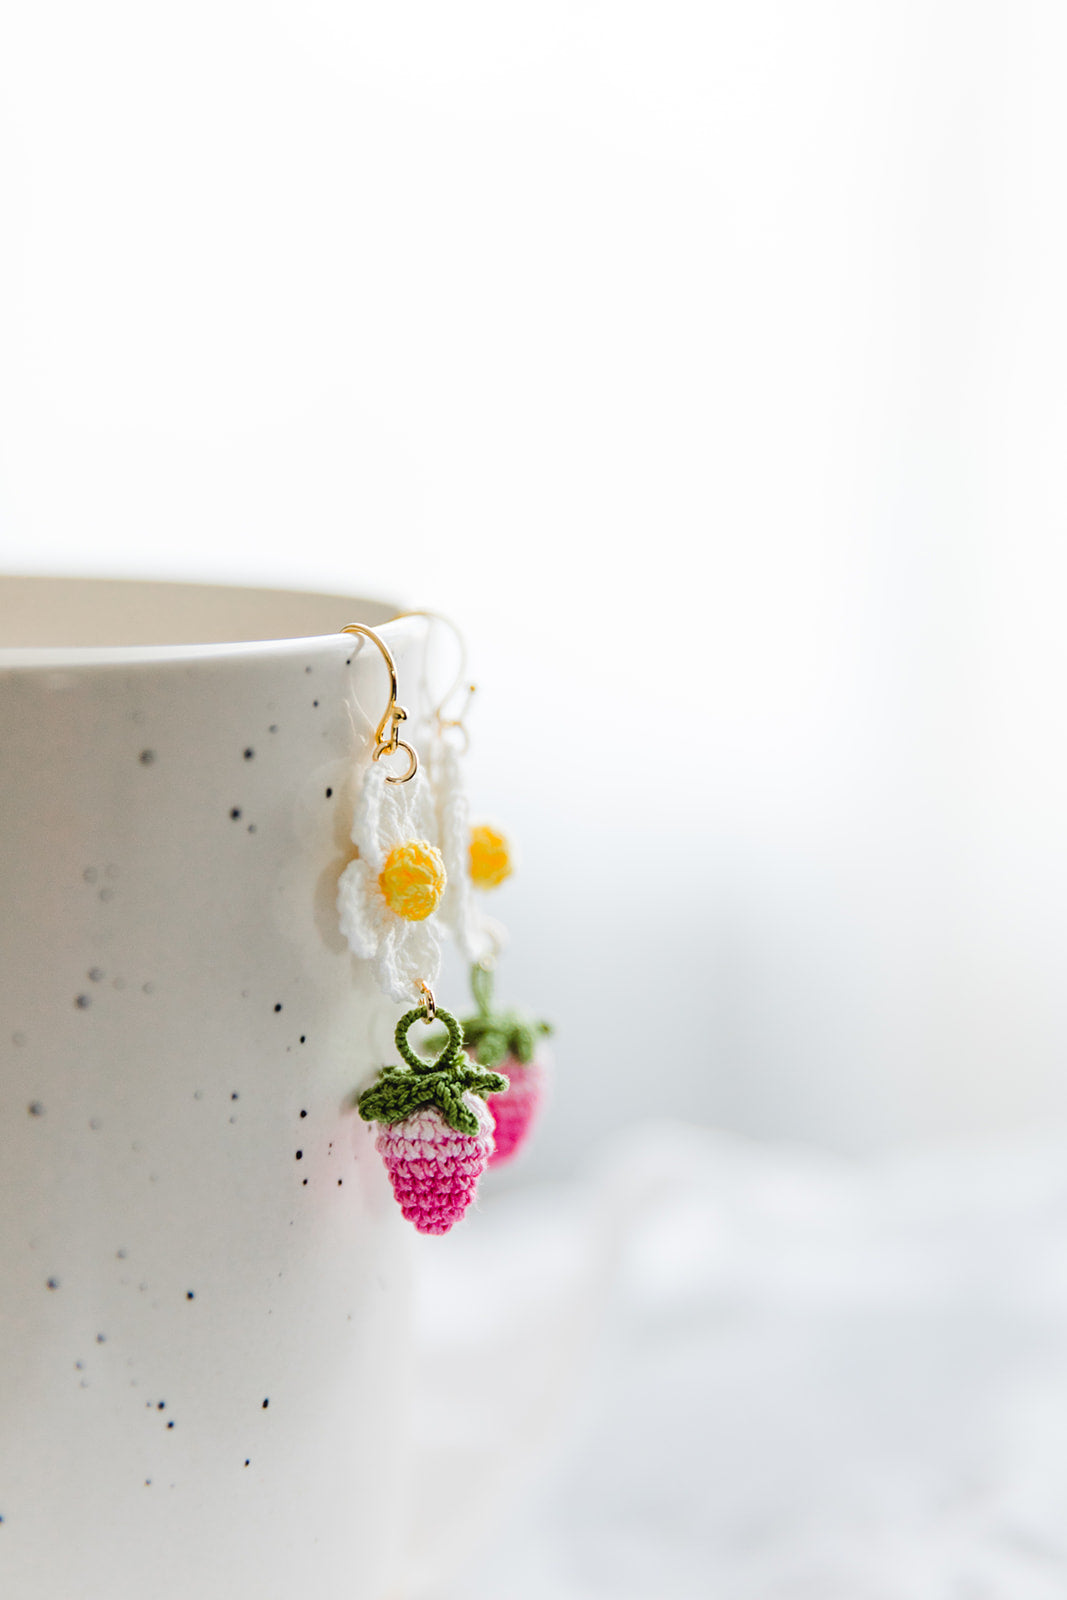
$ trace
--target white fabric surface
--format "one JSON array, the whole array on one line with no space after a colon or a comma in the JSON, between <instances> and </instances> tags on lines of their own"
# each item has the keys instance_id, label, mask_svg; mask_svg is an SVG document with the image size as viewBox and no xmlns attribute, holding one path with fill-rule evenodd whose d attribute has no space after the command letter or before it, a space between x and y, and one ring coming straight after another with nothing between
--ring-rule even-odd
<instances>
[{"instance_id":1,"label":"white fabric surface","mask_svg":"<svg viewBox=\"0 0 1067 1600\"><path fill-rule=\"evenodd\" d=\"M443 1241L419 1241L423 1367L416 1406L419 1531L406 1593L416 1600L682 1600L1060 1600L1067 1591L1067 1136L998 1147L956 1144L861 1165L789 1148L759 1146L681 1126L662 1126L613 1144L584 1183L485 1192L480 1215Z\"/></svg>"}]
</instances>

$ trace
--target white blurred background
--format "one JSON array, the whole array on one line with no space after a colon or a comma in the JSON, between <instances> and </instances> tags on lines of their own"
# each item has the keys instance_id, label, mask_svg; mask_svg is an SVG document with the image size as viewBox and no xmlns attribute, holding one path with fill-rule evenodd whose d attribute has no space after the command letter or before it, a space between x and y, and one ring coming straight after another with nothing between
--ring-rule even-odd
<instances>
[{"instance_id":1,"label":"white blurred background","mask_svg":"<svg viewBox=\"0 0 1067 1600\"><path fill-rule=\"evenodd\" d=\"M699 1194L722 1137L772 1185L796 1158L873 1185L915 1145L1023 1148L1058 1137L1066 1119L1064 609L1067 385L1067 14L1052 2L644 0L395 0L210 0L167 6L39 0L0 13L0 563L9 570L210 578L375 594L449 613L466 632L477 682L471 779L477 807L505 822L521 844L524 872L499 897L514 940L500 989L557 1022L558 1090L537 1146L486 1214L547 1215L562 1194L613 1195L651 1117L673 1119ZM666 1583L662 1552L691 1547L651 1506L651 1467L582 1560L567 1541L531 1596L838 1595L818 1561L860 1535L865 1512L793 1549L797 1587L766 1552L772 1512L757 1475L739 1518L766 1571L707 1544ZM845 1560L844 1596L1045 1595L1027 1576L923 1567L937 1540L909 1500L899 1573L883 1550L878 1579ZM924 1188L957 1217L977 1261L989 1211L951 1164L955 1198ZM709 1490L685 1526L703 1526L732 1472L689 1444L674 1453ZM760 1395L796 1299L776 1278L765 1359L746 1379ZM677 1271L737 1313L693 1224L691 1266ZM650 1569L604 1553L638 1523L649 1528ZM624 1356L605 1406L652 1392ZM708 1327L681 1318L700 1371L716 1369ZM830 1294L829 1331L809 1344L820 1373L843 1338ZM650 1441L688 1413L678 1396L646 1427ZM1015 1215L1021 1157L1004 1164L1003 1204ZM732 1426L709 1396L703 1393L709 1437ZM908 1336L919 1351L944 1350L924 1324ZM673 1260L673 1211L652 1256ZM448 1260L477 1276L458 1236ZM834 1284L855 1282L845 1251Z\"/></svg>"}]
</instances>

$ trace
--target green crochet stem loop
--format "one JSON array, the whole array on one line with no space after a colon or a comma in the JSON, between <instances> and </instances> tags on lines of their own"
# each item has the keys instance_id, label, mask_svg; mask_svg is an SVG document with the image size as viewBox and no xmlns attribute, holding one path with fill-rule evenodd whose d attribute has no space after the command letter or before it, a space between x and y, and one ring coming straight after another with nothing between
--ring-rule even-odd
<instances>
[{"instance_id":1,"label":"green crochet stem loop","mask_svg":"<svg viewBox=\"0 0 1067 1600\"><path fill-rule=\"evenodd\" d=\"M534 1021L515 1011L492 1011L493 971L477 964L471 968L470 980L472 991L478 1010L474 1016L463 1019L462 1024L465 1046L481 1066L492 1069L498 1066L510 1056L523 1065L529 1064L534 1057L538 1038L552 1032L551 1025L542 1021ZM438 1033L427 1042L433 1050L440 1049L444 1041Z\"/></svg>"},{"instance_id":2,"label":"green crochet stem loop","mask_svg":"<svg viewBox=\"0 0 1067 1600\"><path fill-rule=\"evenodd\" d=\"M417 1055L408 1042L407 1034L415 1020L428 1021L425 1007L419 1006L403 1015L398 1022L394 1034L395 1043L399 1053L414 1071L421 1073L430 1073L447 1066L463 1048L464 1033L461 1025L453 1015L443 1009L436 1012L436 1018L443 1022L447 1030L445 1045L437 1059L428 1061ZM433 1048L437 1048L439 1039L435 1039Z\"/></svg>"},{"instance_id":3,"label":"green crochet stem loop","mask_svg":"<svg viewBox=\"0 0 1067 1600\"><path fill-rule=\"evenodd\" d=\"M395 1034L396 1045L407 1066L383 1066L374 1084L359 1096L357 1106L362 1119L391 1125L404 1120L420 1109L436 1106L447 1124L460 1133L476 1137L481 1131L477 1115L464 1101L464 1094L473 1093L483 1097L508 1090L508 1078L471 1062L464 1049L463 1029L455 1017L442 1009L436 1014L447 1030L441 1054L431 1061L418 1057L407 1042L407 1032L416 1019L426 1020L425 1009L421 1006L406 1013L398 1022ZM438 1035L434 1048L441 1042Z\"/></svg>"},{"instance_id":4,"label":"green crochet stem loop","mask_svg":"<svg viewBox=\"0 0 1067 1600\"><path fill-rule=\"evenodd\" d=\"M472 994L480 1015L487 1018L491 1015L493 987L494 980L492 967L479 962L472 967L470 978Z\"/></svg>"}]
</instances>

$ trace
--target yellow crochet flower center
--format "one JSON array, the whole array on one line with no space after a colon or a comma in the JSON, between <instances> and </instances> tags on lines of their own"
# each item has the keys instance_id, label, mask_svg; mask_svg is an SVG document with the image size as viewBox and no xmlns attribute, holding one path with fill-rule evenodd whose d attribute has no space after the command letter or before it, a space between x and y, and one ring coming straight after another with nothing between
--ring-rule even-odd
<instances>
[{"instance_id":1,"label":"yellow crochet flower center","mask_svg":"<svg viewBox=\"0 0 1067 1600\"><path fill-rule=\"evenodd\" d=\"M389 853L378 879L379 887L389 909L398 916L410 921L421 921L430 916L438 906L445 888L447 877L443 860L438 850L426 841L412 840L398 845Z\"/></svg>"},{"instance_id":2,"label":"yellow crochet flower center","mask_svg":"<svg viewBox=\"0 0 1067 1600\"><path fill-rule=\"evenodd\" d=\"M513 868L509 844L504 834L485 824L472 827L470 845L470 871L472 882L477 886L484 889L496 887L511 875Z\"/></svg>"}]
</instances>

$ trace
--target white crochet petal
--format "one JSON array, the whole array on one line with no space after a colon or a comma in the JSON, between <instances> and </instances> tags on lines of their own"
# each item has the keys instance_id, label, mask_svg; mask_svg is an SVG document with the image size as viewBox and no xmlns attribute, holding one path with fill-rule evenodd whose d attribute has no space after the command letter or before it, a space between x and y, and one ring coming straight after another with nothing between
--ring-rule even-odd
<instances>
[{"instance_id":1,"label":"white crochet petal","mask_svg":"<svg viewBox=\"0 0 1067 1600\"><path fill-rule=\"evenodd\" d=\"M396 969L396 958L398 937L397 918L389 913L389 920L383 930L383 935L377 951L374 966L375 976L380 988L389 998L398 1003L409 1003L413 998Z\"/></svg>"},{"instance_id":2,"label":"white crochet petal","mask_svg":"<svg viewBox=\"0 0 1067 1600\"><path fill-rule=\"evenodd\" d=\"M435 843L438 833L431 788L421 771L406 783L389 784L384 766L373 763L366 768L355 808L352 836L360 855L341 875L337 899L341 930L357 957L373 960L377 983L394 1002L411 1004L419 999L418 980L433 985L440 975L441 955L437 916L414 922L397 916L387 905L379 887L379 875L392 848L416 837Z\"/></svg>"},{"instance_id":3,"label":"white crochet petal","mask_svg":"<svg viewBox=\"0 0 1067 1600\"><path fill-rule=\"evenodd\" d=\"M437 829L430 786L421 768L413 778L404 783L392 784L382 780L377 823L377 839L384 858L395 845L416 838L422 838L433 844L437 839Z\"/></svg>"},{"instance_id":4,"label":"white crochet petal","mask_svg":"<svg viewBox=\"0 0 1067 1600\"><path fill-rule=\"evenodd\" d=\"M469 882L469 806L461 781L458 759L454 750L446 746L441 753L434 772L441 848L450 876Z\"/></svg>"},{"instance_id":5,"label":"white crochet petal","mask_svg":"<svg viewBox=\"0 0 1067 1600\"><path fill-rule=\"evenodd\" d=\"M469 871L469 812L467 798L460 781L458 760L455 752L450 746L443 746L435 767L440 845L447 873L447 883L440 914L444 924L453 935L464 954L469 959L467 928L471 913L471 885Z\"/></svg>"},{"instance_id":6,"label":"white crochet petal","mask_svg":"<svg viewBox=\"0 0 1067 1600\"><path fill-rule=\"evenodd\" d=\"M373 958L378 951L384 932L383 916L387 911L371 870L363 859L359 858L350 862L342 873L338 884L337 905L341 931L355 954L362 959Z\"/></svg>"},{"instance_id":7,"label":"white crochet petal","mask_svg":"<svg viewBox=\"0 0 1067 1600\"><path fill-rule=\"evenodd\" d=\"M472 906L472 913L467 925L467 942L463 952L471 963L486 961L495 962L508 943L508 931L503 923L480 910L478 906Z\"/></svg>"},{"instance_id":8,"label":"white crochet petal","mask_svg":"<svg viewBox=\"0 0 1067 1600\"><path fill-rule=\"evenodd\" d=\"M382 811L387 802L385 783L386 774L380 763L372 763L365 770L355 806L351 836L362 858L377 876L383 866L387 852L382 850Z\"/></svg>"},{"instance_id":9,"label":"white crochet petal","mask_svg":"<svg viewBox=\"0 0 1067 1600\"><path fill-rule=\"evenodd\" d=\"M437 980L440 970L440 945L435 933L426 923L407 923L386 910L387 921L375 960L375 973L381 989L395 1002L410 1005L422 998L417 985L420 979L432 986Z\"/></svg>"},{"instance_id":10,"label":"white crochet petal","mask_svg":"<svg viewBox=\"0 0 1067 1600\"><path fill-rule=\"evenodd\" d=\"M378 821L378 836L380 845L385 855L396 844L411 836L408 820L410 801L407 792L417 780L417 776L402 785L386 782L387 774L383 771L382 795Z\"/></svg>"},{"instance_id":11,"label":"white crochet petal","mask_svg":"<svg viewBox=\"0 0 1067 1600\"><path fill-rule=\"evenodd\" d=\"M485 914L476 901L470 876L470 829L468 800L463 787L460 758L454 747L442 741L437 751L434 768L441 850L445 863L448 880L440 911L442 922L454 938L461 953L468 962L495 959L506 943L507 935L503 924Z\"/></svg>"},{"instance_id":12,"label":"white crochet petal","mask_svg":"<svg viewBox=\"0 0 1067 1600\"><path fill-rule=\"evenodd\" d=\"M431 918L419 922L404 923L402 935L394 940L390 954L390 975L393 985L390 994L396 1000L417 999L421 996L418 986L420 979L432 988L440 976L441 964L441 946L438 932Z\"/></svg>"},{"instance_id":13,"label":"white crochet petal","mask_svg":"<svg viewBox=\"0 0 1067 1600\"><path fill-rule=\"evenodd\" d=\"M412 789L410 820L416 836L422 838L435 845L439 844L439 830L432 786L421 770L408 786Z\"/></svg>"}]
</instances>

